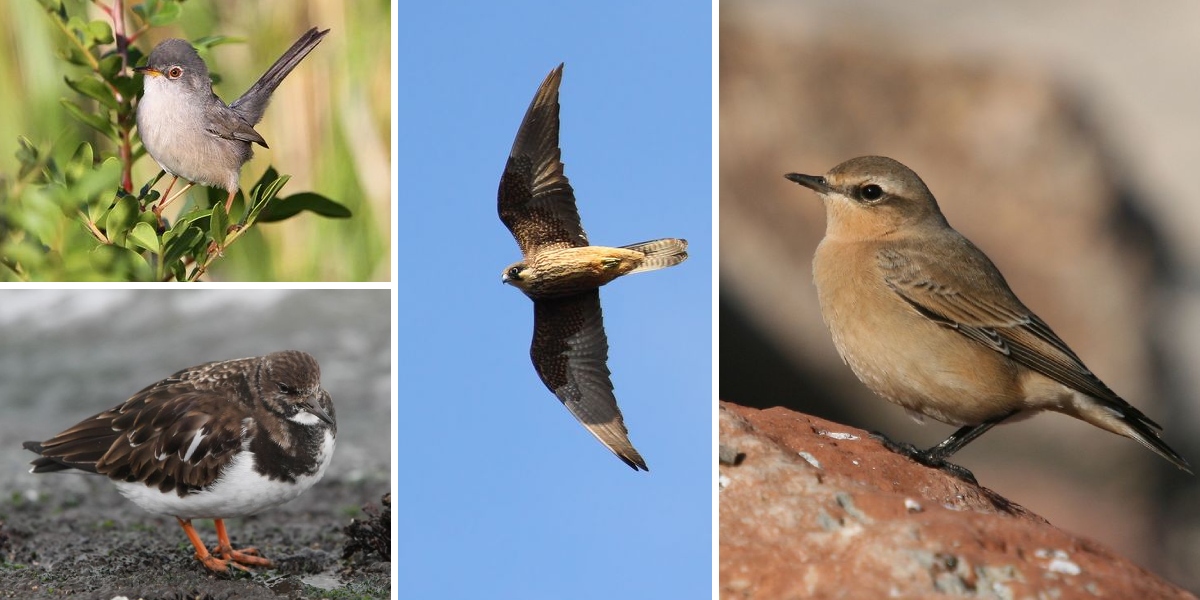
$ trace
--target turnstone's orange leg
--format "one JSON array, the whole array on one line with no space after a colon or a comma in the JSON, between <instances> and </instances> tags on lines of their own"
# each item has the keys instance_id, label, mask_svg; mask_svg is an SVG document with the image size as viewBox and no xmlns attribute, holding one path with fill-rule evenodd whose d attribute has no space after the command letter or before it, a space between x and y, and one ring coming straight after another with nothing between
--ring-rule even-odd
<instances>
[{"instance_id":1,"label":"turnstone's orange leg","mask_svg":"<svg viewBox=\"0 0 1200 600\"><path fill-rule=\"evenodd\" d=\"M251 547L238 550L233 549L227 534L223 519L214 519L218 540L217 552L227 561L231 561L234 566L246 570L244 566L257 566L270 567L274 564L268 559L259 556L256 548Z\"/></svg>"},{"instance_id":2,"label":"turnstone's orange leg","mask_svg":"<svg viewBox=\"0 0 1200 600\"><path fill-rule=\"evenodd\" d=\"M222 560L212 556L201 540L198 534L189 521L177 517L178 521L196 550L195 556L208 570L216 572L227 572L227 560Z\"/></svg>"}]
</instances>

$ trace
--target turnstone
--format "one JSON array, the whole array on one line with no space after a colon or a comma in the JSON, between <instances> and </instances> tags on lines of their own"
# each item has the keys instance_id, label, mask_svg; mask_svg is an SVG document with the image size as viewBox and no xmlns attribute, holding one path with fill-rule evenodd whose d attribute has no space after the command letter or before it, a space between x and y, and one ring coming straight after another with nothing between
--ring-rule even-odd
<instances>
[{"instance_id":1,"label":"turnstone","mask_svg":"<svg viewBox=\"0 0 1200 600\"><path fill-rule=\"evenodd\" d=\"M233 550L222 519L248 516L297 497L322 477L333 455L336 435L335 414L330 395L321 387L319 365L311 355L297 351L282 351L259 357L207 363L180 371L142 390L120 405L89 418L44 442L25 442L23 447L40 455L30 473L44 473L73 469L108 476L122 495L147 511L176 517L196 551L196 558L208 569L223 573L231 563L236 568L273 565L253 548ZM190 520L213 518L219 543L212 553L205 547Z\"/></svg>"}]
</instances>

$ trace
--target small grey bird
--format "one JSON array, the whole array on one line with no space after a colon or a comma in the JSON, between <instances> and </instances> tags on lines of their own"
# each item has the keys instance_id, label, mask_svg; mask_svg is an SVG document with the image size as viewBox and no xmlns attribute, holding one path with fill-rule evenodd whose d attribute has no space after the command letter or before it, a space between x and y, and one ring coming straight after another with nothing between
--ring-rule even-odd
<instances>
[{"instance_id":1,"label":"small grey bird","mask_svg":"<svg viewBox=\"0 0 1200 600\"><path fill-rule=\"evenodd\" d=\"M213 93L211 80L206 65L191 44L182 39L168 39L158 44L149 55L146 65L133 69L144 74L144 93L137 105L137 119L139 134L148 153L173 178L154 212L160 215L167 202L171 188L180 177L192 182L226 190L228 194L225 207L227 213L239 188L240 167L253 155L252 144L269 147L254 127L260 120L275 89L323 38L329 31L312 28L293 44L241 97L227 105Z\"/></svg>"},{"instance_id":2,"label":"small grey bird","mask_svg":"<svg viewBox=\"0 0 1200 600\"><path fill-rule=\"evenodd\" d=\"M784 177L816 192L824 202L827 218L826 233L815 254L813 270L823 317L839 353L863 383L875 393L913 413L962 427L942 443L927 451L889 442L891 447L925 464L947 469L973 481L969 471L945 462L951 455L995 425L1009 419L1046 410L1060 412L1138 442L1190 474L1190 464L1159 437L1161 427L1102 383L1046 324L1017 298L995 265L978 248L949 225L928 188L913 170L890 158L870 156L847 160L821 177L791 173Z\"/></svg>"}]
</instances>

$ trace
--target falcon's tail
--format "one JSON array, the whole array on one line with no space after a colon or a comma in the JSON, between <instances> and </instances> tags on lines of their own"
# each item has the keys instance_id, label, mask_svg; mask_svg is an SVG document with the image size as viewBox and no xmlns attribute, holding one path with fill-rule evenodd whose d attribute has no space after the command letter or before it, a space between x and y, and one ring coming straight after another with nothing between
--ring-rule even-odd
<instances>
[{"instance_id":1,"label":"falcon's tail","mask_svg":"<svg viewBox=\"0 0 1200 600\"><path fill-rule=\"evenodd\" d=\"M646 255L641 264L629 273L635 273L656 270L676 265L684 261L688 256L687 251L687 240L671 238L661 239L622 246L622 248L641 252Z\"/></svg>"}]
</instances>

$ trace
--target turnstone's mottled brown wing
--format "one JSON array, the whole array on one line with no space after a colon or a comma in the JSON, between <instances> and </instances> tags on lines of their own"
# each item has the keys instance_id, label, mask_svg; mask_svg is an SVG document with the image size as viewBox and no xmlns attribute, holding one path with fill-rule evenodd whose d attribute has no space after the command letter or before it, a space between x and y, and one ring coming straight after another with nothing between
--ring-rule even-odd
<instances>
[{"instance_id":1,"label":"turnstone's mottled brown wing","mask_svg":"<svg viewBox=\"0 0 1200 600\"><path fill-rule=\"evenodd\" d=\"M606 365L608 346L604 329L598 289L566 297L535 300L535 326L530 356L541 379L579 421L601 442L633 469L648 470L646 463L631 443L614 395L609 371Z\"/></svg>"},{"instance_id":2,"label":"turnstone's mottled brown wing","mask_svg":"<svg viewBox=\"0 0 1200 600\"><path fill-rule=\"evenodd\" d=\"M563 67L561 63L542 83L520 126L502 176L498 193L498 208L500 219L511 231L526 260L546 248L568 248L588 245L569 182L563 171L559 146L559 111L558 92Z\"/></svg>"},{"instance_id":3,"label":"turnstone's mottled brown wing","mask_svg":"<svg viewBox=\"0 0 1200 600\"><path fill-rule=\"evenodd\" d=\"M118 407L90 418L44 442L26 442L25 447L43 456L34 461L34 474L74 468L104 475L118 481L141 482L165 492L173 490L182 495L206 486L214 480L242 444L243 422L251 414L248 407L231 396L229 391L196 388L195 382L172 377L146 388Z\"/></svg>"}]
</instances>

